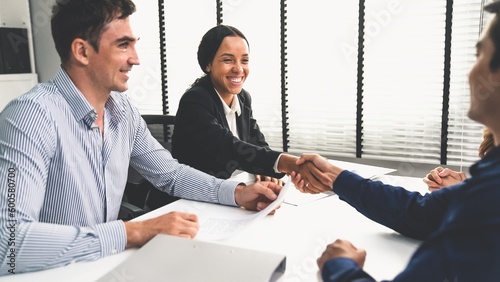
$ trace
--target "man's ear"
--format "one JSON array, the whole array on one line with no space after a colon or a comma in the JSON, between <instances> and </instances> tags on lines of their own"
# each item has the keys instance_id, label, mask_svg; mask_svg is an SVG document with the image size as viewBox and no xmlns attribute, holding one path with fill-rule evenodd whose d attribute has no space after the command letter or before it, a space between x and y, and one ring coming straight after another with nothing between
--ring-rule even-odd
<instances>
[{"instance_id":1,"label":"man's ear","mask_svg":"<svg viewBox=\"0 0 500 282\"><path fill-rule=\"evenodd\" d=\"M92 48L88 42L80 38L75 38L77 39L74 39L71 45L71 52L75 62L79 63L83 65L87 65L89 62L89 57L88 59L89 52L88 48Z\"/></svg>"},{"instance_id":2,"label":"man's ear","mask_svg":"<svg viewBox=\"0 0 500 282\"><path fill-rule=\"evenodd\" d=\"M211 69L211 64L209 64L205 67L206 73L209 73Z\"/></svg>"}]
</instances>

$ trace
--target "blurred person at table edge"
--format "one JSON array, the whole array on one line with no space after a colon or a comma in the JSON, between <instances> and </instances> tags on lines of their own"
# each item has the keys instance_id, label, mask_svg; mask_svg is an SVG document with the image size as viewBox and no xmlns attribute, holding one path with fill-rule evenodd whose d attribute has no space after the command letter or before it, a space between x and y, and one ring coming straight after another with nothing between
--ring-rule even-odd
<instances>
[{"instance_id":1,"label":"blurred person at table edge","mask_svg":"<svg viewBox=\"0 0 500 282\"><path fill-rule=\"evenodd\" d=\"M500 1L496 0L485 6L485 11L495 14L482 33L476 46L477 52L476 61L469 74L471 104L468 113L469 118L486 126L493 133L495 147L470 168L470 177L452 186L423 195L418 192L411 192L402 188L363 178L353 173L330 164L326 159L316 154L303 154L297 164L313 162L329 180L325 185L330 187L339 197L367 217L396 231L403 235L423 241L410 259L406 267L392 281L498 281L500 274L500 210L500 150L498 146L500 138L500 85L495 82L500 81ZM324 281L375 281L372 277L363 270L366 254L365 250L355 247L350 241L340 238L328 245L317 261ZM299 175L293 175L298 178L298 189L307 192Z\"/></svg>"}]
</instances>

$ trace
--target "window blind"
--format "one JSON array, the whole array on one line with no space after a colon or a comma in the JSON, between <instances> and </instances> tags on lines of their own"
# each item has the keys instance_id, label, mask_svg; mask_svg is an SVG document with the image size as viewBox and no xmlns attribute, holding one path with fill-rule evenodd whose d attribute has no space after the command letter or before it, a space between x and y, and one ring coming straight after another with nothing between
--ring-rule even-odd
<instances>
[{"instance_id":1,"label":"window blind","mask_svg":"<svg viewBox=\"0 0 500 282\"><path fill-rule=\"evenodd\" d=\"M234 26L243 32L249 42L250 48L250 74L245 83L244 88L252 95L252 104L253 114L257 121L259 126L271 148L277 150L283 150L281 108L281 90L280 79L281 75L280 66L280 1L256 0L250 1L222 1L223 24Z\"/></svg>"},{"instance_id":2,"label":"window blind","mask_svg":"<svg viewBox=\"0 0 500 282\"><path fill-rule=\"evenodd\" d=\"M470 103L470 89L468 81L468 73L475 61L475 45L479 37L481 22L482 7L481 0L454 0L451 67L450 84L450 108L448 134L448 164L463 166L468 166L472 163L478 160L478 147L482 140L482 134L483 126L469 119L467 115Z\"/></svg>"},{"instance_id":3,"label":"window blind","mask_svg":"<svg viewBox=\"0 0 500 282\"><path fill-rule=\"evenodd\" d=\"M129 88L127 92L132 101L140 110L142 114L155 114L162 113L162 91L161 70L159 16L158 2L151 1L148 5L137 5L137 10L130 18L132 30L136 36L141 37L136 46L137 51L141 64L138 66L134 66L128 82Z\"/></svg>"},{"instance_id":4,"label":"window blind","mask_svg":"<svg viewBox=\"0 0 500 282\"><path fill-rule=\"evenodd\" d=\"M446 0L422 0L418 1L406 0L395 1L379 0L365 1L366 9L363 90L363 158L385 159L414 162L440 163L441 117L443 101L443 76L445 41Z\"/></svg>"},{"instance_id":5,"label":"window blind","mask_svg":"<svg viewBox=\"0 0 500 282\"><path fill-rule=\"evenodd\" d=\"M289 153L316 152L327 156L333 154L354 157L356 152L357 63L358 33L358 1L343 1L340 6L337 1L308 0L310 1L287 1L287 59L288 95Z\"/></svg>"},{"instance_id":6,"label":"window blind","mask_svg":"<svg viewBox=\"0 0 500 282\"><path fill-rule=\"evenodd\" d=\"M293 153L316 152L329 157L341 156L355 157L359 147L362 158L438 164L444 151L446 164L468 166L477 159L477 150L482 137L482 126L468 119L469 91L467 74L474 61L474 46L479 35L482 11L481 0L384 0L329 2L319 0L303 1L231 1L193 0L188 3L172 0L159 0L165 4L165 44L168 79L168 99L171 113L175 114L179 98L194 80L202 74L196 62L196 50L202 35L219 20L242 30L249 39L251 54L251 74L244 87L252 94L254 115L272 147L279 150L284 143L289 147L283 149ZM285 113L285 137L288 141L283 143L282 113ZM362 52L358 54L358 34L362 34ZM445 48L451 44L451 56L447 60ZM151 98L161 110L161 98ZM153 87L143 78L139 85ZM280 81L284 77L286 81L285 90L281 88ZM446 24L447 18L452 13L451 25ZM144 55L140 54L142 63L144 68ZM363 88L358 89L358 78ZM149 108L140 106L141 112ZM449 82L449 92L444 88ZM194 18L198 24L190 24Z\"/></svg>"},{"instance_id":7,"label":"window blind","mask_svg":"<svg viewBox=\"0 0 500 282\"><path fill-rule=\"evenodd\" d=\"M180 98L195 80L197 78L204 75L197 62L197 49L203 35L211 28L217 24L216 19L216 1L198 0L183 1L173 0L164 0L165 10L165 39L166 61L168 81L168 93L169 107L169 113L175 115L177 111Z\"/></svg>"}]
</instances>

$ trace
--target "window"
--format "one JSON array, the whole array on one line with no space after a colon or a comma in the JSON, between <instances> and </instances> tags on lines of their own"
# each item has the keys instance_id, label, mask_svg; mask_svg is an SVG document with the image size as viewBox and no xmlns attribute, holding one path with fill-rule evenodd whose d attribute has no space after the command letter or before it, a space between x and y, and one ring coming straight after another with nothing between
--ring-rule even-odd
<instances>
[{"instance_id":1,"label":"window","mask_svg":"<svg viewBox=\"0 0 500 282\"><path fill-rule=\"evenodd\" d=\"M252 95L252 106L254 117L257 119L259 126L271 148L279 151L283 149L281 107L281 90L280 81L281 77L280 64L280 1L258 0L247 1L237 0L229 1L222 1L222 15L223 23L238 28L245 36L249 42L250 50L250 73L244 87Z\"/></svg>"},{"instance_id":2,"label":"window","mask_svg":"<svg viewBox=\"0 0 500 282\"><path fill-rule=\"evenodd\" d=\"M227 0L218 1L206 0L188 1L158 0L165 7L164 20L165 55L167 95L169 113L175 114L180 97L193 81L202 74L196 60L196 50L202 35L220 19L223 23L238 27L249 39L251 54L251 73L245 87L253 97L254 115L272 148L293 153L316 152L329 157L358 157L370 159L396 160L413 163L442 163L466 166L477 160L477 150L482 138L482 126L468 119L469 93L467 74L474 61L474 47L479 35L482 16L482 0L365 0L340 2L316 0L305 1ZM139 83L130 84L131 93L143 93L142 89L153 89L139 101L141 111L159 111L151 105L161 105L161 96L147 83L153 80L139 79ZM142 65L136 68L157 75L157 70L141 55ZM150 24L147 29L157 28ZM142 2L141 9L148 5Z\"/></svg>"},{"instance_id":3,"label":"window","mask_svg":"<svg viewBox=\"0 0 500 282\"><path fill-rule=\"evenodd\" d=\"M164 13L165 29L166 72L167 78L169 114L176 114L180 98L193 82L204 74L200 68L197 61L197 53L198 45L202 37L207 30L216 25L216 8L215 1L199 0L195 1L161 0L159 2L164 2L165 14Z\"/></svg>"},{"instance_id":4,"label":"window","mask_svg":"<svg viewBox=\"0 0 500 282\"><path fill-rule=\"evenodd\" d=\"M453 19L453 25L451 57L450 94L449 124L448 131L448 164L457 165L468 165L478 159L478 149L479 145L482 140L482 134L483 126L471 120L466 116L469 108L470 94L470 90L468 80L468 73L475 61L475 45L479 37L482 25L482 5L480 0L454 0Z\"/></svg>"},{"instance_id":5,"label":"window","mask_svg":"<svg viewBox=\"0 0 500 282\"><path fill-rule=\"evenodd\" d=\"M160 55L160 33L158 21L159 17L157 2L152 5L138 5L137 10L130 19L134 34L140 38L136 45L137 51L141 65L133 67L128 83L129 87L127 94L135 105L140 109L141 113L146 114L161 113L162 109L162 91Z\"/></svg>"},{"instance_id":6,"label":"window","mask_svg":"<svg viewBox=\"0 0 500 282\"><path fill-rule=\"evenodd\" d=\"M364 59L363 78L362 157L413 162L439 163L440 158L441 122L443 99L445 44L446 0L415 1L411 0L371 0L365 2Z\"/></svg>"},{"instance_id":7,"label":"window","mask_svg":"<svg viewBox=\"0 0 500 282\"><path fill-rule=\"evenodd\" d=\"M342 1L341 5L336 1L308 0L310 1L287 1L287 68L288 96L289 152L293 153L312 152L328 155L355 156L356 150L356 135L358 30L358 1Z\"/></svg>"}]
</instances>

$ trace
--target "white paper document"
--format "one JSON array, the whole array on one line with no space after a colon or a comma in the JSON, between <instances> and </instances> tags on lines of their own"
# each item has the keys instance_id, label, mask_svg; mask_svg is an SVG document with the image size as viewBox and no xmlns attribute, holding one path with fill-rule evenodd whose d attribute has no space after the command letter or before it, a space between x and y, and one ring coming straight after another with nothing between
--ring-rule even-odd
<instances>
[{"instance_id":1,"label":"white paper document","mask_svg":"<svg viewBox=\"0 0 500 282\"><path fill-rule=\"evenodd\" d=\"M276 200L274 201L261 211L257 212L230 212L213 216L200 218L200 229L195 238L203 240L223 240L232 236L246 228L254 222L266 216L284 202L285 197L288 191L295 188L289 180L282 188Z\"/></svg>"},{"instance_id":2,"label":"white paper document","mask_svg":"<svg viewBox=\"0 0 500 282\"><path fill-rule=\"evenodd\" d=\"M287 195L286 200L285 198L285 203L295 206L301 205L302 204L311 202L328 197L334 195L336 195L332 192L326 192L314 194L300 192L299 190L294 187Z\"/></svg>"}]
</instances>

